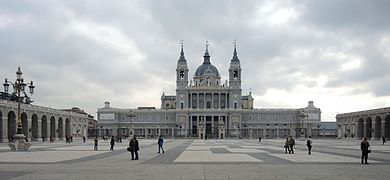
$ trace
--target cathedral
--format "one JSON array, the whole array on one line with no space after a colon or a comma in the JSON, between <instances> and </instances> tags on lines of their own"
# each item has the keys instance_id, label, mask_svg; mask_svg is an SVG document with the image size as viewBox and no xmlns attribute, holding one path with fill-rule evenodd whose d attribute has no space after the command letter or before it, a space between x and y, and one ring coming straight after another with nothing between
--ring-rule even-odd
<instances>
[{"instance_id":1,"label":"cathedral","mask_svg":"<svg viewBox=\"0 0 390 180\"><path fill-rule=\"evenodd\" d=\"M105 102L105 106L97 110L98 118L98 122L97 131L100 136L131 136L136 135L137 137L152 138L161 135L172 138L194 138L205 139L244 138L284 138L289 136L298 137L318 136L321 118L321 111L313 105L313 101L309 101L307 107L292 109L260 109L254 108L254 99L251 92L247 95L242 95L241 81L242 79L242 72L241 63L238 56L236 44L234 45L233 54L228 71L228 79L223 83L219 70L211 63L211 59L208 49L208 43L203 56L203 62L196 70L191 81L188 67L182 44L181 49L180 56L177 62L176 75L176 95L166 95L164 92L161 97L161 108L149 107L141 107L130 109L123 109L111 107L109 102Z\"/></svg>"}]
</instances>

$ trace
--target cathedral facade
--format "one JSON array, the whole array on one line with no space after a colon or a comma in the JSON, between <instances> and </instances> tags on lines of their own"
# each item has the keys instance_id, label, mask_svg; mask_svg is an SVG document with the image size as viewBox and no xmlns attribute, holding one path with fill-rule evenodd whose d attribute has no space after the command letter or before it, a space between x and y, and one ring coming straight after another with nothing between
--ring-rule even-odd
<instances>
[{"instance_id":1,"label":"cathedral facade","mask_svg":"<svg viewBox=\"0 0 390 180\"><path fill-rule=\"evenodd\" d=\"M234 47L233 54L228 71L229 76L227 81L223 82L217 68L212 64L207 44L203 58L203 62L196 70L192 80L189 80L189 71L182 44L181 48L180 57L177 62L176 75L176 95L167 95L163 93L161 97L161 108L149 107L139 107L136 109L121 109L111 107L109 102L105 102L105 106L97 110L98 118L97 132L101 136L130 136L135 135L139 137L155 137L162 135L167 137L194 138L204 139L209 138L219 139L228 138L282 138L290 136L297 137L318 136L321 118L321 113L320 109L314 106L312 101L308 101L308 106L303 108L289 109L258 109L254 108L254 99L251 93L248 95L242 95L241 81L242 79L242 70L240 61L237 54L236 45Z\"/></svg>"}]
</instances>

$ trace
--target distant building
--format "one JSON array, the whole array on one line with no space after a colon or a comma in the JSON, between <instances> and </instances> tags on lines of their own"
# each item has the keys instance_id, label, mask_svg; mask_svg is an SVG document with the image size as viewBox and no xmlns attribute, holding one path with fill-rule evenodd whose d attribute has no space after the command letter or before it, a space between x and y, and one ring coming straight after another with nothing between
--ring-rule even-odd
<instances>
[{"instance_id":1,"label":"distant building","mask_svg":"<svg viewBox=\"0 0 390 180\"><path fill-rule=\"evenodd\" d=\"M164 92L161 97L161 106L159 110L153 107L140 107L137 109L122 109L111 107L109 102L106 102L104 107L97 110L99 135L104 136L128 136L135 135L143 137L155 137L161 135L172 137L193 137L201 139L210 138L256 138L260 137L267 138L283 138L289 136L299 137L318 136L320 127L321 115L320 109L314 106L313 101L309 101L307 107L292 109L272 109L268 108L258 109L254 108L254 99L250 91L248 95L242 95L242 90L241 85L242 79L241 72L242 70L235 46L228 71L228 80L223 81L217 68L211 64L210 55L207 44L203 58L203 62L196 70L192 80L189 80L189 71L182 46L179 60L177 61L176 76L176 95L166 95ZM129 115L130 110L136 117L130 118Z\"/></svg>"},{"instance_id":2,"label":"distant building","mask_svg":"<svg viewBox=\"0 0 390 180\"><path fill-rule=\"evenodd\" d=\"M373 109L368 110L352 112L349 113L337 114L336 118L337 122L338 138L356 138L360 139L364 137L373 138L378 139L384 136L387 138L390 138L390 107L383 108Z\"/></svg>"},{"instance_id":3,"label":"distant building","mask_svg":"<svg viewBox=\"0 0 390 180\"><path fill-rule=\"evenodd\" d=\"M87 115L88 119L87 131L87 136L85 137L94 137L96 136L97 128L97 121L92 115L87 113L83 110L77 107L74 107L70 109L62 109L63 111L74 112L80 114Z\"/></svg>"},{"instance_id":4,"label":"distant building","mask_svg":"<svg viewBox=\"0 0 390 180\"><path fill-rule=\"evenodd\" d=\"M321 122L320 131L319 136L322 137L337 137L337 131L336 122Z\"/></svg>"}]
</instances>

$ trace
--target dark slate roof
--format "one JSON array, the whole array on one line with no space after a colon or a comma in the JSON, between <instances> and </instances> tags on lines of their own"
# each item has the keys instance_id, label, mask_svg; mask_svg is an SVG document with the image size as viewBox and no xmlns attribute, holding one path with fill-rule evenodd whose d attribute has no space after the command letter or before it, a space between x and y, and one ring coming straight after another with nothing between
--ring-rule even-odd
<instances>
[{"instance_id":1,"label":"dark slate roof","mask_svg":"<svg viewBox=\"0 0 390 180\"><path fill-rule=\"evenodd\" d=\"M218 76L219 76L219 72L218 72L217 68L210 63L211 64L204 64L206 63L203 64L197 68L196 73L195 71L195 76L201 76L205 74L212 74Z\"/></svg>"},{"instance_id":2,"label":"dark slate roof","mask_svg":"<svg viewBox=\"0 0 390 180\"><path fill-rule=\"evenodd\" d=\"M170 99L171 100L175 100L176 98L176 96L165 96L164 100L165 99L166 100Z\"/></svg>"}]
</instances>

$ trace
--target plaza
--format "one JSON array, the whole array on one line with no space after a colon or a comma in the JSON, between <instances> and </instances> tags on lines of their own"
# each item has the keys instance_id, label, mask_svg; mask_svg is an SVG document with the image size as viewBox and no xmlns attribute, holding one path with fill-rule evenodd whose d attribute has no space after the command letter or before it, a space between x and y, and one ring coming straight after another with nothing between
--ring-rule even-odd
<instances>
[{"instance_id":1,"label":"plaza","mask_svg":"<svg viewBox=\"0 0 390 180\"><path fill-rule=\"evenodd\" d=\"M114 151L109 151L109 141L99 140L99 151L93 151L93 141L89 139L86 143L76 140L71 144L60 141L50 143L34 142L30 150L26 152L11 152L5 142L0 145L0 179L387 179L390 172L390 145L384 145L379 141L370 141L373 152L369 155L369 165L360 165L360 140L353 140L313 139L313 154L308 156L305 140L296 140L295 154L285 154L283 147L285 139L265 139L260 143L255 139L215 139L209 140L187 139L166 139L164 144L165 154L157 154L157 139L139 139L140 147L140 160L134 161L130 160L130 153L125 150L128 145L128 141L123 139L123 143L116 143Z\"/></svg>"}]
</instances>

